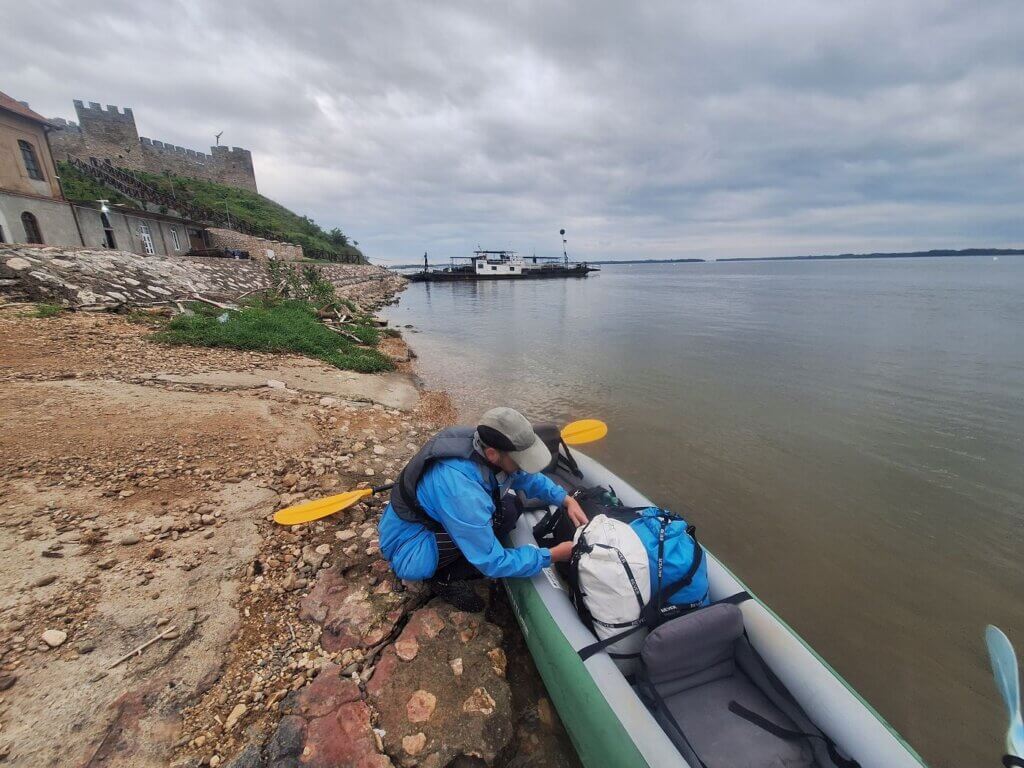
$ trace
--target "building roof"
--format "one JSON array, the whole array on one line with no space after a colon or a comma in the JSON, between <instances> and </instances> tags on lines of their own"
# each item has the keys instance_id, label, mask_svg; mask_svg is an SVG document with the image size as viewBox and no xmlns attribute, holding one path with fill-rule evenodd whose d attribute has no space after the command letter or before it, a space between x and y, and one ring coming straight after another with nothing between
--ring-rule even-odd
<instances>
[{"instance_id":1,"label":"building roof","mask_svg":"<svg viewBox=\"0 0 1024 768\"><path fill-rule=\"evenodd\" d=\"M137 218L160 220L174 223L178 223L196 228L207 229L209 225L190 219L136 208L108 202L108 210ZM100 210L102 205L99 201L75 199L68 202L76 207Z\"/></svg>"},{"instance_id":2,"label":"building roof","mask_svg":"<svg viewBox=\"0 0 1024 768\"><path fill-rule=\"evenodd\" d=\"M25 105L0 91L0 109L16 114L22 117L44 125L51 125L50 121L32 110Z\"/></svg>"}]
</instances>

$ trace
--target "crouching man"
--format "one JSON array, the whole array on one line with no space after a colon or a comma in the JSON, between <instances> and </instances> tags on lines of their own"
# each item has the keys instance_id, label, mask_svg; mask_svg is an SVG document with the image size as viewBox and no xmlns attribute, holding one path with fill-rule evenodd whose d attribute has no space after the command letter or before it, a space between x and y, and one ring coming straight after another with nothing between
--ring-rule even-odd
<instances>
[{"instance_id":1,"label":"crouching man","mask_svg":"<svg viewBox=\"0 0 1024 768\"><path fill-rule=\"evenodd\" d=\"M435 593L462 611L477 612L485 605L468 582L474 578L531 577L552 563L570 559L572 542L565 542L547 550L529 546L505 548L498 538L514 528L518 512L501 501L509 489L523 491L526 496L564 507L576 526L587 523L578 502L540 472L551 463L552 453L534 431L528 420L515 409L500 407L486 412L477 427L457 427L443 430L428 441L400 472L379 525L381 551L398 577L416 581L427 580Z\"/></svg>"}]
</instances>

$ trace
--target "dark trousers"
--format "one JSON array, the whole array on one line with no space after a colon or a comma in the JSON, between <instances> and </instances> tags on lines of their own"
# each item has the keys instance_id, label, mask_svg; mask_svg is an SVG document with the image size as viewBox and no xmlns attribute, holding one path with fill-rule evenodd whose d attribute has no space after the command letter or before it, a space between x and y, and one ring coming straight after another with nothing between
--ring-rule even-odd
<instances>
[{"instance_id":1,"label":"dark trousers","mask_svg":"<svg viewBox=\"0 0 1024 768\"><path fill-rule=\"evenodd\" d=\"M449 534L445 531L435 533L438 552L438 565L433 578L445 582L486 578L483 574L467 560ZM513 494L507 494L504 498L500 513L496 513L492 520L495 535L500 541L511 532L523 510L518 498Z\"/></svg>"}]
</instances>

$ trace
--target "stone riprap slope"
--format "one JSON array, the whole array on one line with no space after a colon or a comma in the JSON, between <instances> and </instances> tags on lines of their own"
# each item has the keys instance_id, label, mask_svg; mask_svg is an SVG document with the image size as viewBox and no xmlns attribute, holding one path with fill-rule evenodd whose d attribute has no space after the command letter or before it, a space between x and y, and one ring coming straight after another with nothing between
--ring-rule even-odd
<instances>
[{"instance_id":1,"label":"stone riprap slope","mask_svg":"<svg viewBox=\"0 0 1024 768\"><path fill-rule=\"evenodd\" d=\"M187 299L197 294L215 300L228 300L269 287L269 277L265 266L254 261L213 258L144 256L122 251L0 245L0 290L17 297L75 307L113 307L125 304L151 304L155 302ZM337 286L339 295L356 301L364 309L372 309L389 300L406 282L404 278L383 268L371 265L325 264L318 266L324 276Z\"/></svg>"}]
</instances>

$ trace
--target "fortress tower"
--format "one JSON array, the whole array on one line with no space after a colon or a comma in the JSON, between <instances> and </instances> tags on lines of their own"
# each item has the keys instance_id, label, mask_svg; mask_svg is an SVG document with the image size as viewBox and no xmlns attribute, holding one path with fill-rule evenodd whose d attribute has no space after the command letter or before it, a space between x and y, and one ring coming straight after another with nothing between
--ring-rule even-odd
<instances>
[{"instance_id":1,"label":"fortress tower","mask_svg":"<svg viewBox=\"0 0 1024 768\"><path fill-rule=\"evenodd\" d=\"M176 175L207 180L257 192L251 152L240 147L213 146L210 154L139 136L132 109L109 105L104 109L99 103L74 100L77 123L58 118L51 121L60 127L51 133L50 139L55 161L60 161L70 155L86 162L93 158L127 169L156 173L169 172Z\"/></svg>"}]
</instances>

